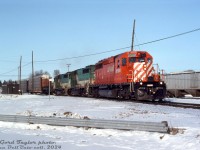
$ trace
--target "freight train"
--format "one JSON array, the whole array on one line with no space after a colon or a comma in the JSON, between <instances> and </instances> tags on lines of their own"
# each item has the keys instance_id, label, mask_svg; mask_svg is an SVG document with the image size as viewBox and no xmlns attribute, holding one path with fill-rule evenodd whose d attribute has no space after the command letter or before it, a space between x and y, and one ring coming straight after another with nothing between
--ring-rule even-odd
<instances>
[{"instance_id":1,"label":"freight train","mask_svg":"<svg viewBox=\"0 0 200 150\"><path fill-rule=\"evenodd\" d=\"M81 96L100 97L113 98L124 99L147 100L156 100L154 99L162 100L166 95L166 86L165 82L161 79L161 75L154 69L153 64L153 58L148 52L144 51L128 51L123 53L101 60L94 65L87 66L87 67L70 72L66 74L60 74L54 78L55 93L59 94L65 94L75 96Z\"/></svg>"}]
</instances>

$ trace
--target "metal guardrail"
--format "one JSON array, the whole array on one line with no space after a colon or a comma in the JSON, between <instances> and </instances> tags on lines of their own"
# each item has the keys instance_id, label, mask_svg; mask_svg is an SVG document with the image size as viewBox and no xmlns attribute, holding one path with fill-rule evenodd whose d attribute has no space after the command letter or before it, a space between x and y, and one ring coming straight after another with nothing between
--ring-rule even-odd
<instances>
[{"instance_id":1,"label":"metal guardrail","mask_svg":"<svg viewBox=\"0 0 200 150\"><path fill-rule=\"evenodd\" d=\"M11 122L25 123L36 124L44 124L56 126L66 126L85 127L93 128L110 129L130 130L144 131L155 132L165 133L169 133L169 129L168 125L166 121L162 122L144 122L132 121L112 120L92 119L81 119L67 118L49 117L31 116L11 115L0 115L0 121Z\"/></svg>"}]
</instances>

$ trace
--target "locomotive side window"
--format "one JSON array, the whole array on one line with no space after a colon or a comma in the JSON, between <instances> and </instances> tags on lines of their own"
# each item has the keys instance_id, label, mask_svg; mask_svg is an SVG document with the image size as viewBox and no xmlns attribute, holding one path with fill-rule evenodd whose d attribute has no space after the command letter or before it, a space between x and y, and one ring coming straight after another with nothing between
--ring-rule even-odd
<instances>
[{"instance_id":1,"label":"locomotive side window","mask_svg":"<svg viewBox=\"0 0 200 150\"><path fill-rule=\"evenodd\" d=\"M126 66L126 58L122 58L122 66Z\"/></svg>"},{"instance_id":2,"label":"locomotive side window","mask_svg":"<svg viewBox=\"0 0 200 150\"><path fill-rule=\"evenodd\" d=\"M88 73L89 73L89 69L83 69L83 73L82 71L83 74Z\"/></svg>"},{"instance_id":3,"label":"locomotive side window","mask_svg":"<svg viewBox=\"0 0 200 150\"><path fill-rule=\"evenodd\" d=\"M148 63L151 63L153 61L151 60L153 59L149 58L147 59Z\"/></svg>"},{"instance_id":4,"label":"locomotive side window","mask_svg":"<svg viewBox=\"0 0 200 150\"><path fill-rule=\"evenodd\" d=\"M68 78L68 74L66 74L65 73L64 78Z\"/></svg>"},{"instance_id":5,"label":"locomotive side window","mask_svg":"<svg viewBox=\"0 0 200 150\"><path fill-rule=\"evenodd\" d=\"M129 60L130 63L132 63L136 62L137 58L136 60L136 57L130 57Z\"/></svg>"}]
</instances>

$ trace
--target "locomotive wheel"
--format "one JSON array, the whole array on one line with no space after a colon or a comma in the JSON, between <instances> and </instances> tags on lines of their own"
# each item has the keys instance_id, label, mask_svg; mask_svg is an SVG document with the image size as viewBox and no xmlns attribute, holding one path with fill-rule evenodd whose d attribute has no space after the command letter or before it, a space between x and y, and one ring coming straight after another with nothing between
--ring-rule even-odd
<instances>
[{"instance_id":1,"label":"locomotive wheel","mask_svg":"<svg viewBox=\"0 0 200 150\"><path fill-rule=\"evenodd\" d=\"M95 89L94 93L94 97L97 98L99 98L98 89Z\"/></svg>"}]
</instances>

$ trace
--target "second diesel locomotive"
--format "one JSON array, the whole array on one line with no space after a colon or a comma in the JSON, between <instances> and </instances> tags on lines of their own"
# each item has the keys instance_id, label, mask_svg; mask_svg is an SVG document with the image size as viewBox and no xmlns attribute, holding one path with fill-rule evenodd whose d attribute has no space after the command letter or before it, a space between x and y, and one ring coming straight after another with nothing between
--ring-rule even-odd
<instances>
[{"instance_id":1,"label":"second diesel locomotive","mask_svg":"<svg viewBox=\"0 0 200 150\"><path fill-rule=\"evenodd\" d=\"M153 58L148 52L144 51L128 51L115 56L110 57L106 59L100 61L94 65L87 66L86 68L76 70L72 72L68 73L68 81L70 86L66 87L68 92L68 95L81 96L101 97L114 98L125 99L148 100L163 99L166 95L166 84L162 81L161 76L158 72L156 72L153 66Z\"/></svg>"}]
</instances>

